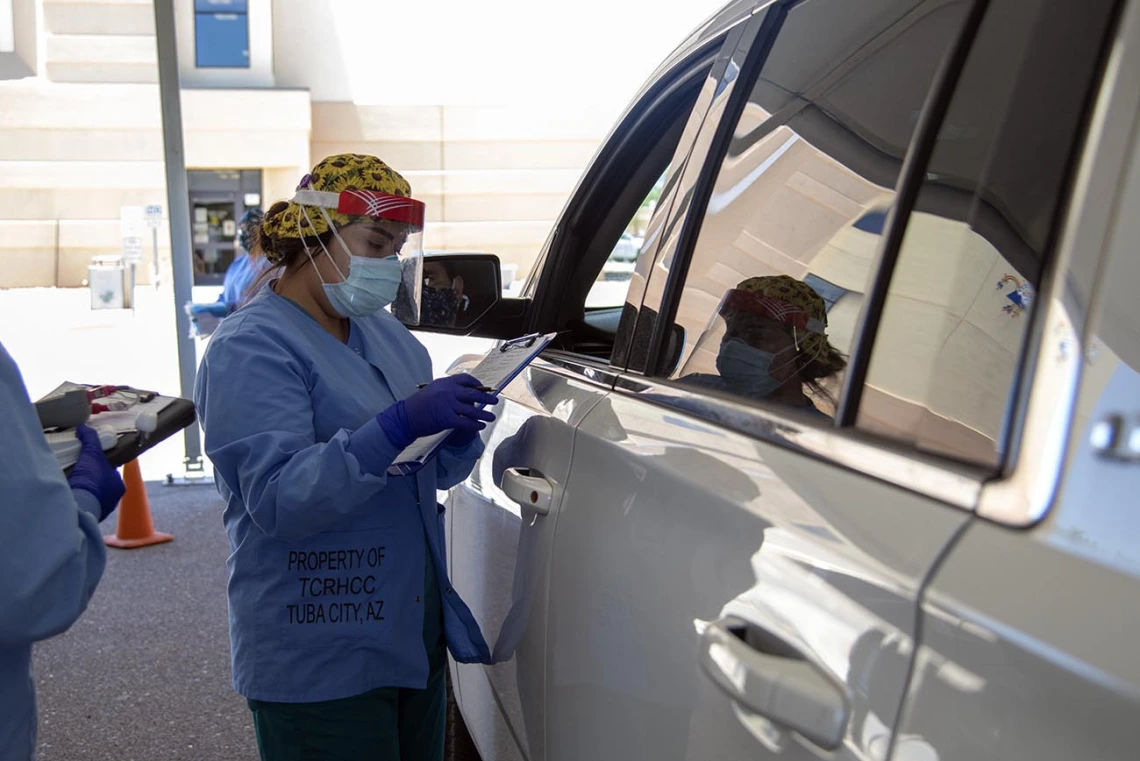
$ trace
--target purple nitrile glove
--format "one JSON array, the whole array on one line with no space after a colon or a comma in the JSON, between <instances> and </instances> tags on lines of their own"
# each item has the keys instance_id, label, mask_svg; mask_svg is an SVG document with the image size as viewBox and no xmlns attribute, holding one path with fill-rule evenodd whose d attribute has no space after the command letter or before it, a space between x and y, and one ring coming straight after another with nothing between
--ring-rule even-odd
<instances>
[{"instance_id":1,"label":"purple nitrile glove","mask_svg":"<svg viewBox=\"0 0 1140 761\"><path fill-rule=\"evenodd\" d=\"M459 374L435 380L407 399L395 403L378 415L377 420L392 444L402 449L418 438L454 428L455 435L470 436L468 443L490 422L496 418L494 414L476 405L492 406L498 402L498 396L480 390L483 385L470 374Z\"/></svg>"},{"instance_id":2,"label":"purple nitrile glove","mask_svg":"<svg viewBox=\"0 0 1140 761\"><path fill-rule=\"evenodd\" d=\"M479 430L467 432L456 430L444 441L444 446L454 449L460 449L464 448L473 442L480 434Z\"/></svg>"},{"instance_id":3,"label":"purple nitrile glove","mask_svg":"<svg viewBox=\"0 0 1140 761\"><path fill-rule=\"evenodd\" d=\"M81 444L80 454L68 477L70 488L87 491L98 499L101 510L100 522L110 515L118 505L125 493L125 486L118 472L108 461L104 453L97 433L89 426L81 425L76 428L76 434Z\"/></svg>"}]
</instances>

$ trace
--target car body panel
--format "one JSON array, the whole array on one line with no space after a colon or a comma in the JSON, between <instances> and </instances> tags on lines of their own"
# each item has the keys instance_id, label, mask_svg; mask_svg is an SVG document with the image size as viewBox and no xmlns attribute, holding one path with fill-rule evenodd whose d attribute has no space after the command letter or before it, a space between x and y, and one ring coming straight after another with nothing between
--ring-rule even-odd
<instances>
[{"instance_id":1,"label":"car body panel","mask_svg":"<svg viewBox=\"0 0 1140 761\"><path fill-rule=\"evenodd\" d=\"M1045 519L1028 529L1000 525L979 516L949 552L927 591L923 606L923 634L894 757L963 761L984 758L1043 761L1134 758L1140 745L1140 662L1135 641L1140 622L1140 521L1136 509L1140 480L1140 460L1132 454L1140 440L1140 319L1134 287L1140 280L1140 262L1135 249L1140 227L1140 87L1133 74L1140 63L1140 6L1132 2L1122 17L1100 94L1062 245L1063 271L1046 326L1062 318L1075 334L1048 332L1042 354L1079 358L1080 385L1065 420L1072 420L1070 430L1047 448L1027 442L1012 473L982 496L987 515L1005 523L1032 522L1047 508ZM1035 418L1034 406L1047 407L1050 376L1068 373L1065 363L1039 363L1029 418ZM1024 499L1008 500L1027 486L1036 487Z\"/></svg>"},{"instance_id":2,"label":"car body panel","mask_svg":"<svg viewBox=\"0 0 1140 761\"><path fill-rule=\"evenodd\" d=\"M498 419L485 435L487 451L469 480L452 490L447 504L453 582L472 610L492 650L495 666L457 664L455 674L460 702L469 731L486 759L544 758L544 679L546 580L559 507L572 460L574 430L590 408L604 396L605 388L581 379L542 359L536 360L504 390L496 412ZM541 516L517 504L500 489L505 468L526 468L544 475L555 488L551 514Z\"/></svg>"},{"instance_id":3,"label":"car body panel","mask_svg":"<svg viewBox=\"0 0 1140 761\"><path fill-rule=\"evenodd\" d=\"M862 759L888 739L904 688L910 658L918 588L941 550L970 515L768 442L762 443L634 395L617 392L595 405L579 428L574 465L563 498L553 555L548 664L549 759L680 758L692 759L815 758L820 749L757 716L747 717L700 672L698 656L702 626L732 615L792 644L841 686L856 718L836 758ZM878 674L871 693L860 683L868 669Z\"/></svg>"}]
</instances>

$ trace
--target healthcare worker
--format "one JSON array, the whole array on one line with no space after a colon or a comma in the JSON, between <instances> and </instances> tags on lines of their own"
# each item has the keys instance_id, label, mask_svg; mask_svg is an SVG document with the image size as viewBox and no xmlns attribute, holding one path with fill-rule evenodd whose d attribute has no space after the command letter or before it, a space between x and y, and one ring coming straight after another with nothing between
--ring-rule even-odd
<instances>
[{"instance_id":1,"label":"healthcare worker","mask_svg":"<svg viewBox=\"0 0 1140 761\"><path fill-rule=\"evenodd\" d=\"M15 362L0 344L0 406L6 417L0 432L0 520L0 761L29 761L34 755L36 728L34 685L31 669L32 644L67 630L84 610L105 568L105 548L98 524L116 508L125 491L122 480L103 454L97 433L83 425L77 431L82 446L79 457L66 479L47 443Z\"/></svg>"},{"instance_id":2,"label":"healthcare worker","mask_svg":"<svg viewBox=\"0 0 1140 761\"><path fill-rule=\"evenodd\" d=\"M717 322L723 322L723 333L717 325L705 332L705 337L720 339L716 360L717 374L703 373L683 375L679 381L758 400L762 400L823 415L813 400L831 400L824 383L846 368L846 360L828 341L826 303L818 293L804 282L785 275L749 277L726 293L718 312Z\"/></svg>"},{"instance_id":3,"label":"healthcare worker","mask_svg":"<svg viewBox=\"0 0 1140 761\"><path fill-rule=\"evenodd\" d=\"M211 303L188 303L185 307L195 335L208 336L213 334L220 322L246 302L263 283L262 275L266 272L268 265L264 257L255 253L257 237L263 215L260 209L250 209L242 217L235 242L238 253L226 270L223 282L223 290L216 301Z\"/></svg>"},{"instance_id":4,"label":"healthcare worker","mask_svg":"<svg viewBox=\"0 0 1140 761\"><path fill-rule=\"evenodd\" d=\"M246 293L266 268L267 263L263 256L254 255L258 233L263 216L261 209L253 208L246 211L240 220L236 242L239 250L226 271L223 282L223 291L218 300L226 305L227 311L232 314L252 294Z\"/></svg>"},{"instance_id":5,"label":"healthcare worker","mask_svg":"<svg viewBox=\"0 0 1140 761\"><path fill-rule=\"evenodd\" d=\"M474 619L447 579L442 514L435 493L464 481L484 449L478 433L495 416L478 407L498 402L469 375L432 380L430 357L408 329L385 310L402 286L418 295L422 277L423 204L411 198L407 181L376 157L347 154L324 159L304 178L291 201L272 206L261 225L260 246L277 271L250 303L223 322L210 343L199 370L195 395L219 491L226 502L224 520L231 543L228 588L234 686L249 702L262 759L441 759L443 754L447 647L460 662L487 662L491 655ZM441 452L414 476L393 476L386 473L400 452L416 438L453 429Z\"/></svg>"}]
</instances>

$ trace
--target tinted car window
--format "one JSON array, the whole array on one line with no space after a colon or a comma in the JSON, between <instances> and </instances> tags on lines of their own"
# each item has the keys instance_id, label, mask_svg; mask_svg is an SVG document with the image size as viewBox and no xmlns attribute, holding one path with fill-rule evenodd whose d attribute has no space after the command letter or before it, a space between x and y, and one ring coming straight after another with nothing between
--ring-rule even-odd
<instances>
[{"instance_id":1,"label":"tinted car window","mask_svg":"<svg viewBox=\"0 0 1140 761\"><path fill-rule=\"evenodd\" d=\"M859 427L901 439L928 451L987 466L999 462L1002 437L1048 247L1054 231L1113 3L1109 0L995 0L989 5L954 92L905 232L872 353L857 420Z\"/></svg>"},{"instance_id":2,"label":"tinted car window","mask_svg":"<svg viewBox=\"0 0 1140 761\"><path fill-rule=\"evenodd\" d=\"M662 373L689 386L753 402L801 408L818 418L831 415L886 215L893 201L900 168L941 59L956 36L970 4L965 2L810 0L789 10L755 79L720 166L694 248L675 317L675 333L683 337L683 346L670 357Z\"/></svg>"},{"instance_id":3,"label":"tinted car window","mask_svg":"<svg viewBox=\"0 0 1140 761\"><path fill-rule=\"evenodd\" d=\"M666 169L643 200L605 262L586 298L585 309L620 308L625 303L636 262L642 252L647 226L657 207L670 170Z\"/></svg>"}]
</instances>

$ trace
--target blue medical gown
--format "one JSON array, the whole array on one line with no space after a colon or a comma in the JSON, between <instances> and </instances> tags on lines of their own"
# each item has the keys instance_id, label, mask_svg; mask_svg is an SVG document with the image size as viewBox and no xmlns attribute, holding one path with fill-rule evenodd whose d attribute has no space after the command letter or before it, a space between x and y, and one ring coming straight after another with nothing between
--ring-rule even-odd
<instances>
[{"instance_id":1,"label":"blue medical gown","mask_svg":"<svg viewBox=\"0 0 1140 761\"><path fill-rule=\"evenodd\" d=\"M98 500L87 491L70 489L46 441L16 364L0 344L0 406L6 417L0 432L0 516L0 761L31 759L35 742L35 701L31 664L32 644L67 630L84 610L105 568L105 549L98 526L100 511Z\"/></svg>"},{"instance_id":2,"label":"blue medical gown","mask_svg":"<svg viewBox=\"0 0 1140 761\"><path fill-rule=\"evenodd\" d=\"M223 291L218 300L228 305L231 311L239 305L246 291L265 270L267 266L266 260L262 257L252 257L247 253L243 252L234 258L225 273L223 281Z\"/></svg>"},{"instance_id":3,"label":"blue medical gown","mask_svg":"<svg viewBox=\"0 0 1140 761\"><path fill-rule=\"evenodd\" d=\"M491 655L474 619L447 579L442 510L435 501L436 489L448 489L465 479L483 450L481 439L459 449L445 449L414 477L388 477L385 472L398 453L375 421L376 414L432 378L428 352L403 325L386 312L352 321L347 345L335 339L302 309L267 288L220 326L205 352L194 393L219 491L226 502L224 521L231 544L228 587L234 688L249 699L280 702L316 702L354 696L382 686L423 688L429 667L423 639L426 550L441 592L445 638L456 660L485 663Z\"/></svg>"}]
</instances>

